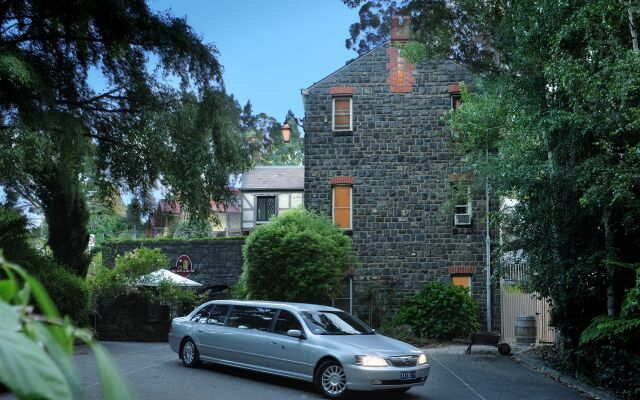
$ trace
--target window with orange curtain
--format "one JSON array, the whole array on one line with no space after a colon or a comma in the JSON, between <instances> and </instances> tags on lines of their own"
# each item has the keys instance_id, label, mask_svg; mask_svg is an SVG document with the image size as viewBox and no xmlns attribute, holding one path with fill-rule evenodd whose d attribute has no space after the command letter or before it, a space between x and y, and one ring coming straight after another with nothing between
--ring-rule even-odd
<instances>
[{"instance_id":1,"label":"window with orange curtain","mask_svg":"<svg viewBox=\"0 0 640 400\"><path fill-rule=\"evenodd\" d=\"M352 131L352 115L351 117L352 110L351 101L351 97L333 97L333 131Z\"/></svg>"},{"instance_id":2,"label":"window with orange curtain","mask_svg":"<svg viewBox=\"0 0 640 400\"><path fill-rule=\"evenodd\" d=\"M333 222L338 226L344 229L352 229L352 186L335 186L333 189Z\"/></svg>"},{"instance_id":3,"label":"window with orange curtain","mask_svg":"<svg viewBox=\"0 0 640 400\"><path fill-rule=\"evenodd\" d=\"M471 276L469 275L456 275L452 276L452 284L458 286L462 286L466 288L470 288L471 282Z\"/></svg>"}]
</instances>

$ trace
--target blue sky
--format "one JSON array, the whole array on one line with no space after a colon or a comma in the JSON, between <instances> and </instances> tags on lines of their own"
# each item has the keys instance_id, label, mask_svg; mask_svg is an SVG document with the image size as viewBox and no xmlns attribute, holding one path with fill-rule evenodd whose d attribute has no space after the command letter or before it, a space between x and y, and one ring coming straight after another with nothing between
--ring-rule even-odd
<instances>
[{"instance_id":1,"label":"blue sky","mask_svg":"<svg viewBox=\"0 0 640 400\"><path fill-rule=\"evenodd\" d=\"M169 10L176 16L186 16L188 22L205 41L214 44L220 52L219 60L224 67L224 79L227 92L233 94L243 106L250 99L255 112L264 112L279 120L283 119L290 108L298 117L303 117L303 108L300 91L344 65L346 61L356 56L355 52L346 49L344 45L349 26L358 20L357 9L353 10L337 0L152 0L148 3L155 10Z\"/></svg>"}]
</instances>

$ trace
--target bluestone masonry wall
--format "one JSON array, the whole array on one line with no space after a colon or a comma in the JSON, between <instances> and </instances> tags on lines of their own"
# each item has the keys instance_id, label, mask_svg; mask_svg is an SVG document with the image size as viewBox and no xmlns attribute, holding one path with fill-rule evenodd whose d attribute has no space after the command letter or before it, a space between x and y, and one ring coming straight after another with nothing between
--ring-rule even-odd
<instances>
[{"instance_id":1,"label":"bluestone masonry wall","mask_svg":"<svg viewBox=\"0 0 640 400\"><path fill-rule=\"evenodd\" d=\"M214 239L210 240L183 240L171 241L167 240L149 241L135 241L112 243L103 248L103 262L111 268L115 263L115 256L140 247L158 248L170 258L170 265L175 265L177 259L182 255L188 255L192 261L194 272L190 274L189 278L204 285L204 287L230 287L237 282L242 271L243 260L242 253L243 239Z\"/></svg>"},{"instance_id":2,"label":"bluestone masonry wall","mask_svg":"<svg viewBox=\"0 0 640 400\"><path fill-rule=\"evenodd\" d=\"M473 267L472 294L480 306L479 316L484 326L486 305L485 264L484 193L475 193L473 201L473 224L469 227L455 227L452 215L444 214L443 209L449 190L451 175L460 172L459 163L441 123L441 116L450 109L451 100L447 86L461 82L471 82L471 76L460 66L452 62L425 62L415 66L407 93L391 93L388 66L391 51L388 42L303 91L305 107L305 206L332 215L332 188L329 178L339 176L354 176L352 241L359 267L356 277L356 312L366 317L368 302L359 301L367 287L380 291L387 287L387 302L392 309L419 291L426 281L451 282L450 267L458 266ZM332 132L332 87L353 87L353 132ZM500 330L499 291L494 286L492 330Z\"/></svg>"}]
</instances>

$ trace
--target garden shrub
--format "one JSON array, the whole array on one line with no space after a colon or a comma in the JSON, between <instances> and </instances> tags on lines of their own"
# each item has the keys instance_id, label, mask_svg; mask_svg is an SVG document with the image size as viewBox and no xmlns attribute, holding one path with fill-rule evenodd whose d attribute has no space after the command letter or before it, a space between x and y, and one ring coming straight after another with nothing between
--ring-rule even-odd
<instances>
[{"instance_id":1,"label":"garden shrub","mask_svg":"<svg viewBox=\"0 0 640 400\"><path fill-rule=\"evenodd\" d=\"M334 225L327 217L302 208L296 208L283 213L271 219L268 223L258 227L247 239L243 248L244 264L243 276L234 290L235 295L240 294L245 298L288 301L325 303L338 294L347 269L352 265L351 242L341 229Z\"/></svg>"},{"instance_id":2,"label":"garden shrub","mask_svg":"<svg viewBox=\"0 0 640 400\"><path fill-rule=\"evenodd\" d=\"M117 257L114 269L108 269L96 260L91 268L92 274L88 280L90 297L90 305L93 312L113 304L118 298L131 292L136 292L147 298L151 302L156 302L162 304L181 304L185 307L193 307L205 301L206 295L196 293L190 289L186 289L168 280L161 281L157 287L151 287L139 286L140 278L155 271L165 268L169 265L169 258L159 249L152 249L144 247L140 247L131 252L127 252L122 256Z\"/></svg>"},{"instance_id":3,"label":"garden shrub","mask_svg":"<svg viewBox=\"0 0 640 400\"><path fill-rule=\"evenodd\" d=\"M210 224L205 220L192 220L186 219L180 221L176 226L173 235L172 235L174 239L207 238L212 237L212 230Z\"/></svg>"},{"instance_id":4,"label":"garden shrub","mask_svg":"<svg viewBox=\"0 0 640 400\"><path fill-rule=\"evenodd\" d=\"M570 371L575 371L593 381L596 385L609 388L624 398L636 399L640 397L640 270L636 274L636 286L627 292L618 318L613 318L606 315L601 315L593 319L591 324L583 331L580 337L580 345L576 348L565 348L563 352L563 367Z\"/></svg>"},{"instance_id":5,"label":"garden shrub","mask_svg":"<svg viewBox=\"0 0 640 400\"><path fill-rule=\"evenodd\" d=\"M395 319L396 324L410 324L417 336L439 339L451 339L455 337L466 337L469 332L478 330L480 326L477 315L478 311L476 302L471 298L466 288L442 283L432 282L425 285L421 292L409 300L399 311Z\"/></svg>"},{"instance_id":6,"label":"garden shrub","mask_svg":"<svg viewBox=\"0 0 640 400\"><path fill-rule=\"evenodd\" d=\"M160 269L167 267L169 264L169 260L165 254L159 249L152 249L144 247L140 247L131 252L127 252L122 256L117 256L114 269L109 269L101 265L96 266L95 273L92 279L88 280L90 292L91 307L93 311L112 304L117 298L136 286L138 280L143 276Z\"/></svg>"},{"instance_id":7,"label":"garden shrub","mask_svg":"<svg viewBox=\"0 0 640 400\"><path fill-rule=\"evenodd\" d=\"M20 264L32 275L40 281L49 294L52 300L62 315L67 315L78 325L84 325L87 321L88 299L88 291L84 280L49 257L42 255L29 244L31 235L27 228L27 218L15 210L0 208L0 248L7 260Z\"/></svg>"}]
</instances>

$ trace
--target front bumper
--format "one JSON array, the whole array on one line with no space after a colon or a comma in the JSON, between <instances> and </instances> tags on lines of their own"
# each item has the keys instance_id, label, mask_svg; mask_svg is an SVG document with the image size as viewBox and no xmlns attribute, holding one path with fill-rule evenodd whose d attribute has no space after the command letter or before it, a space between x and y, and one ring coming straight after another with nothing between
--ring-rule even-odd
<instances>
[{"instance_id":1,"label":"front bumper","mask_svg":"<svg viewBox=\"0 0 640 400\"><path fill-rule=\"evenodd\" d=\"M424 385L431 369L428 363L420 366L403 368L393 367L364 367L357 365L344 365L347 381L347 385L348 389L366 391L383 389L402 388ZM401 372L411 372L416 371L416 379L401 380Z\"/></svg>"}]
</instances>

